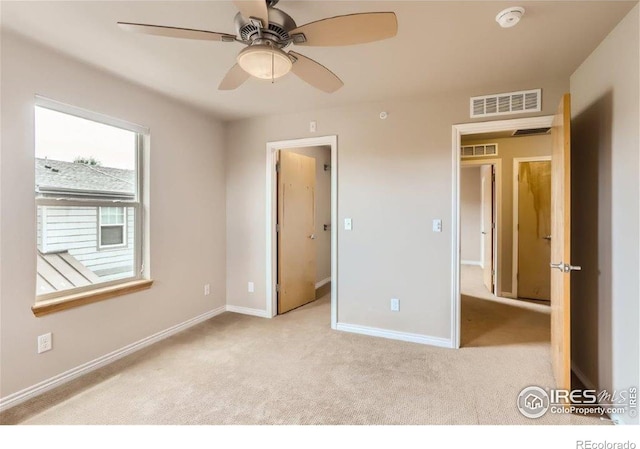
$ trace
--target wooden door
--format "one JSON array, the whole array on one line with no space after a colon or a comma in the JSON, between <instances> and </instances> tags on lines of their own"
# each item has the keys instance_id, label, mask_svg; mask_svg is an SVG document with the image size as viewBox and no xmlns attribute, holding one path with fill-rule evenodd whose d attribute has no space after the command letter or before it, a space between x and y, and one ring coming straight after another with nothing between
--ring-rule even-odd
<instances>
[{"instance_id":1,"label":"wooden door","mask_svg":"<svg viewBox=\"0 0 640 449\"><path fill-rule=\"evenodd\" d=\"M485 287L494 294L493 269L493 255L494 205L493 166L489 165L481 166L481 188L482 220L483 270L483 279Z\"/></svg>"},{"instance_id":2,"label":"wooden door","mask_svg":"<svg viewBox=\"0 0 640 449\"><path fill-rule=\"evenodd\" d=\"M518 169L518 230L518 276L517 297L522 298L550 301L551 279L550 263L551 259L551 161L535 161L533 162L520 162Z\"/></svg>"},{"instance_id":3,"label":"wooden door","mask_svg":"<svg viewBox=\"0 0 640 449\"><path fill-rule=\"evenodd\" d=\"M315 300L316 258L315 229L315 202L316 162L313 158L290 152L281 151L279 157L278 188L278 295L278 313L281 314Z\"/></svg>"},{"instance_id":4,"label":"wooden door","mask_svg":"<svg viewBox=\"0 0 640 449\"><path fill-rule=\"evenodd\" d=\"M570 274L572 270L580 268L571 266L570 259L570 181L570 94L565 94L555 115L552 130L553 148L552 152L551 195L551 268L551 345L552 365L557 387L563 389L570 389L571 367L570 340Z\"/></svg>"}]
</instances>

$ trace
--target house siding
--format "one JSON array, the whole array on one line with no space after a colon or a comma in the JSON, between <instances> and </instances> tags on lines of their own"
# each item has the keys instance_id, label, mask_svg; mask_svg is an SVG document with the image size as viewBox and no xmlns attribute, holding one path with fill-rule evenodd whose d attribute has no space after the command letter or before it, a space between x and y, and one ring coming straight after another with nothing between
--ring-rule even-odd
<instances>
[{"instance_id":1,"label":"house siding","mask_svg":"<svg viewBox=\"0 0 640 449\"><path fill-rule=\"evenodd\" d=\"M38 211L38 248L45 253L67 251L85 266L106 281L117 279L133 275L135 217L133 208L127 208L127 215L126 246L117 248L98 248L98 207L40 207ZM41 218L46 215L46 222ZM45 237L43 242L43 228Z\"/></svg>"}]
</instances>

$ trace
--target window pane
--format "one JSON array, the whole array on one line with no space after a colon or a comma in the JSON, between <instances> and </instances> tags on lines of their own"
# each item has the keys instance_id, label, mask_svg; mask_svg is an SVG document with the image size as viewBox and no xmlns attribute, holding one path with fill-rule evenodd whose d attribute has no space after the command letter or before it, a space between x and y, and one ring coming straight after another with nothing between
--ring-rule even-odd
<instances>
[{"instance_id":1,"label":"window pane","mask_svg":"<svg viewBox=\"0 0 640 449\"><path fill-rule=\"evenodd\" d=\"M101 226L101 246L114 245L119 245L123 244L124 240L124 226L117 225L115 226Z\"/></svg>"},{"instance_id":2,"label":"window pane","mask_svg":"<svg viewBox=\"0 0 640 449\"><path fill-rule=\"evenodd\" d=\"M36 159L36 192L39 197L90 198L125 200L136 200L136 133L41 107L36 107L35 155Z\"/></svg>"},{"instance_id":3,"label":"window pane","mask_svg":"<svg viewBox=\"0 0 640 449\"><path fill-rule=\"evenodd\" d=\"M134 277L135 207L126 208L126 225L98 226L98 207L78 206L38 206L37 214L40 219L38 232L39 240L37 262L37 291L39 295L121 279ZM107 248L99 248L99 231L104 245L124 245L119 247Z\"/></svg>"},{"instance_id":4,"label":"window pane","mask_svg":"<svg viewBox=\"0 0 640 449\"><path fill-rule=\"evenodd\" d=\"M105 225L114 224L124 224L124 217L125 213L124 211L124 207L100 207L101 219L101 224Z\"/></svg>"}]
</instances>

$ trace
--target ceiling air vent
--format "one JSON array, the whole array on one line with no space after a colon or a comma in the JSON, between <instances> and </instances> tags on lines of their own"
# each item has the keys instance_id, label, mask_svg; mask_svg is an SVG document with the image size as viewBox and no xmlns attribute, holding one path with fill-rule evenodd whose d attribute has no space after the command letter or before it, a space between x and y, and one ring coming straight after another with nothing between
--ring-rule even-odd
<instances>
[{"instance_id":1,"label":"ceiling air vent","mask_svg":"<svg viewBox=\"0 0 640 449\"><path fill-rule=\"evenodd\" d=\"M498 144L494 143L488 144L475 145L463 146L461 148L461 157L465 158L468 157L475 157L494 156L498 156Z\"/></svg>"},{"instance_id":2,"label":"ceiling air vent","mask_svg":"<svg viewBox=\"0 0 640 449\"><path fill-rule=\"evenodd\" d=\"M541 112L541 89L534 89L536 90L523 91L475 97L470 98L470 113L472 118L535 112Z\"/></svg>"},{"instance_id":3,"label":"ceiling air vent","mask_svg":"<svg viewBox=\"0 0 640 449\"><path fill-rule=\"evenodd\" d=\"M522 129L514 131L513 136L526 136L533 135L548 134L552 128L548 127L543 128L523 129Z\"/></svg>"}]
</instances>

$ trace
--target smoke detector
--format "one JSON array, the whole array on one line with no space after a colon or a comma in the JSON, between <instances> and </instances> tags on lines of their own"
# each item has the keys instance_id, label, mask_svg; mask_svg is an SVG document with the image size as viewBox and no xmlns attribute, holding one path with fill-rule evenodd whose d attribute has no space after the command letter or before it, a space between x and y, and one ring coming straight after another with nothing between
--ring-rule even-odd
<instances>
[{"instance_id":1,"label":"smoke detector","mask_svg":"<svg viewBox=\"0 0 640 449\"><path fill-rule=\"evenodd\" d=\"M496 17L496 21L504 28L510 28L516 25L520 20L525 13L525 9L521 7L510 7L500 12Z\"/></svg>"}]
</instances>

